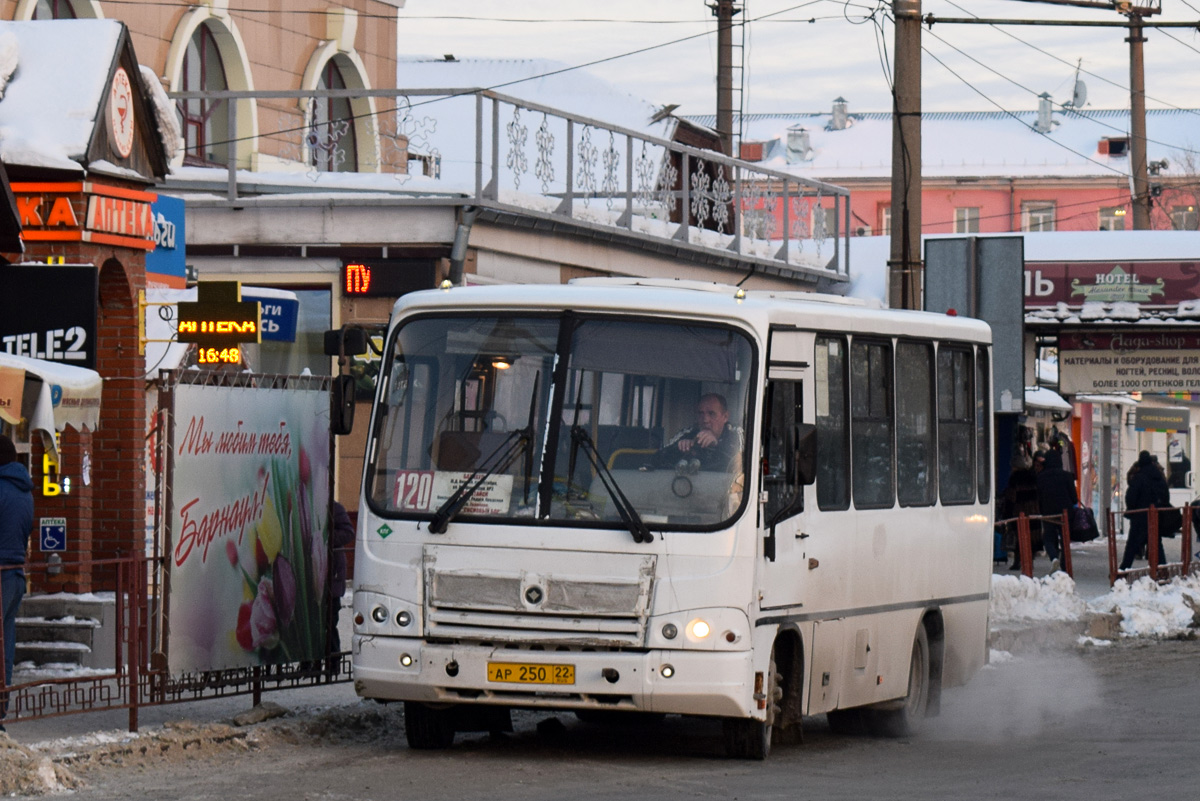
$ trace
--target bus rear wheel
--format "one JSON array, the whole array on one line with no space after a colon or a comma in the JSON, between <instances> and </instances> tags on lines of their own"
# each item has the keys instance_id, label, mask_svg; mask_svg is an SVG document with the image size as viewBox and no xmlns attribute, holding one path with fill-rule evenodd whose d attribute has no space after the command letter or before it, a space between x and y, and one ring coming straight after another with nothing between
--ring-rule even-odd
<instances>
[{"instance_id":1,"label":"bus rear wheel","mask_svg":"<svg viewBox=\"0 0 1200 801\"><path fill-rule=\"evenodd\" d=\"M783 694L780 680L776 665L774 650L772 652L766 685L767 704L765 721L749 718L728 718L723 721L723 730L726 754L731 758L762 761L766 759L770 752L775 721L780 709L779 705Z\"/></svg>"},{"instance_id":2,"label":"bus rear wheel","mask_svg":"<svg viewBox=\"0 0 1200 801\"><path fill-rule=\"evenodd\" d=\"M456 733L452 708L435 708L419 702L405 701L405 724L407 741L410 748L420 750L435 750L446 749L452 745Z\"/></svg>"},{"instance_id":3,"label":"bus rear wheel","mask_svg":"<svg viewBox=\"0 0 1200 801\"><path fill-rule=\"evenodd\" d=\"M870 720L871 733L885 737L902 737L910 735L918 729L926 715L930 691L930 661L928 637L923 624L919 624L911 653L908 692L898 709L873 710Z\"/></svg>"}]
</instances>

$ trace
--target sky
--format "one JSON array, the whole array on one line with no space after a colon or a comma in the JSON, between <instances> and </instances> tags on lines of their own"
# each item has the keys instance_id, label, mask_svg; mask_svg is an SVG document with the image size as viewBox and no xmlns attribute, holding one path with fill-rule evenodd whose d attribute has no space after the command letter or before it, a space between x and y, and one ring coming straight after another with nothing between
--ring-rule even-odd
<instances>
[{"instance_id":1,"label":"sky","mask_svg":"<svg viewBox=\"0 0 1200 801\"><path fill-rule=\"evenodd\" d=\"M600 4L569 0L526 0L520 4L495 0L407 0L398 23L401 56L454 54L457 58L546 58L574 66L609 58L587 70L655 104L680 104L677 114L712 114L715 110L716 22L705 0L613 0ZM1124 28L995 26L945 22L923 31L922 101L926 110L1032 110L1043 91L1061 104L1072 99L1079 59L1091 109L1129 107L1129 49ZM895 29L886 17L892 3L867 0L744 0L746 86L744 108L747 113L828 111L835 97L845 97L851 111L890 111L889 83ZM1200 34L1193 29L1148 30L1145 48L1147 107L1200 109ZM921 13L943 18L976 17L1010 19L1124 21L1116 11L1076 8L1019 0L924 0ZM1200 0L1161 0L1162 12L1152 20L1200 21ZM742 40L742 31L735 28L735 45Z\"/></svg>"}]
</instances>

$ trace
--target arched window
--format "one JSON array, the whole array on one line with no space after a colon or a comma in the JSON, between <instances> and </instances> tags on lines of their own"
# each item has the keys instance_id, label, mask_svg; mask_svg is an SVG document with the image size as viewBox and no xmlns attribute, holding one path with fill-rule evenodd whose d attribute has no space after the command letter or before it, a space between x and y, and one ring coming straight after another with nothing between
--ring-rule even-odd
<instances>
[{"instance_id":1,"label":"arched window","mask_svg":"<svg viewBox=\"0 0 1200 801\"><path fill-rule=\"evenodd\" d=\"M69 19L74 19L78 16L70 0L37 0L31 19L38 20Z\"/></svg>"},{"instance_id":2,"label":"arched window","mask_svg":"<svg viewBox=\"0 0 1200 801\"><path fill-rule=\"evenodd\" d=\"M228 101L197 98L178 101L178 108L185 137L186 149L184 164L195 165L227 164L230 147L228 132ZM188 43L183 59L181 91L220 91L228 88L225 70L215 37L207 24L202 24L195 31Z\"/></svg>"},{"instance_id":3,"label":"arched window","mask_svg":"<svg viewBox=\"0 0 1200 801\"><path fill-rule=\"evenodd\" d=\"M350 98L315 98L313 105L312 123L308 137L310 164L320 171L357 171L357 152L355 128ZM330 58L322 69L317 89L346 89L347 85L335 58Z\"/></svg>"}]
</instances>

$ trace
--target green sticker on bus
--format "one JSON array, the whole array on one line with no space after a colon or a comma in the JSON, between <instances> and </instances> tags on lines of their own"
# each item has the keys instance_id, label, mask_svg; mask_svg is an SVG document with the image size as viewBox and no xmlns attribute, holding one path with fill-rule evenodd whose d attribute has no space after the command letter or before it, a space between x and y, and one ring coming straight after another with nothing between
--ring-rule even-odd
<instances>
[{"instance_id":1,"label":"green sticker on bus","mask_svg":"<svg viewBox=\"0 0 1200 801\"><path fill-rule=\"evenodd\" d=\"M377 532L381 538L385 538L389 536L393 531L386 523L377 528Z\"/></svg>"}]
</instances>

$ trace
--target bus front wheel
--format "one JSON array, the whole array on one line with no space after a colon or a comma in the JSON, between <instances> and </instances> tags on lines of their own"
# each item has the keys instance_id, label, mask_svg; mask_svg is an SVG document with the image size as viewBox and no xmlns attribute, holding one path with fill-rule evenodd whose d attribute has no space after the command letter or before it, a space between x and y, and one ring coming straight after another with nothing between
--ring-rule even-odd
<instances>
[{"instance_id":1,"label":"bus front wheel","mask_svg":"<svg viewBox=\"0 0 1200 801\"><path fill-rule=\"evenodd\" d=\"M723 730L726 754L731 758L765 761L770 752L774 723L779 711L783 693L773 648L770 662L766 686L766 718L762 721L750 718L728 718L723 721Z\"/></svg>"},{"instance_id":2,"label":"bus front wheel","mask_svg":"<svg viewBox=\"0 0 1200 801\"><path fill-rule=\"evenodd\" d=\"M426 750L446 749L452 745L456 733L452 708L434 708L419 702L405 701L405 720L406 736L409 747L413 749Z\"/></svg>"},{"instance_id":3,"label":"bus front wheel","mask_svg":"<svg viewBox=\"0 0 1200 801\"><path fill-rule=\"evenodd\" d=\"M872 711L870 722L871 733L886 737L901 737L910 735L918 729L926 715L930 691L930 653L928 637L923 624L919 624L911 653L908 692L898 708Z\"/></svg>"}]
</instances>

